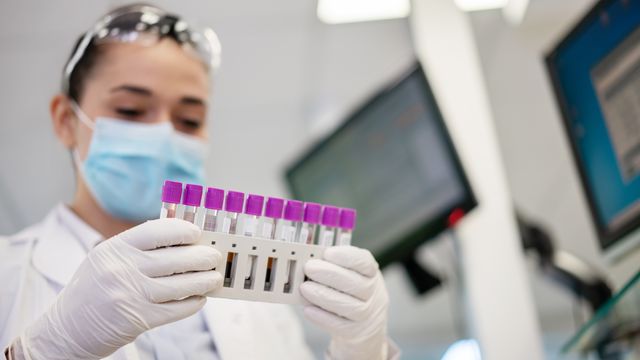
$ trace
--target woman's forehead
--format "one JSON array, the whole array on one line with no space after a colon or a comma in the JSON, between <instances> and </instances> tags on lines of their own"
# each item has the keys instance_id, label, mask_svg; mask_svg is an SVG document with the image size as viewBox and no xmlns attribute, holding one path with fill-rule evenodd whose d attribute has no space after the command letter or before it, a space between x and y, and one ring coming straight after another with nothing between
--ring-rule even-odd
<instances>
[{"instance_id":1,"label":"woman's forehead","mask_svg":"<svg viewBox=\"0 0 640 360\"><path fill-rule=\"evenodd\" d=\"M208 98L210 84L210 77L207 70L200 60L191 56L174 41L169 39L165 39L155 45L147 46L135 44L104 44L103 58L98 63L88 87L95 83L97 87L109 89L127 83L148 89L155 94L171 97L188 95L197 97Z\"/></svg>"}]
</instances>

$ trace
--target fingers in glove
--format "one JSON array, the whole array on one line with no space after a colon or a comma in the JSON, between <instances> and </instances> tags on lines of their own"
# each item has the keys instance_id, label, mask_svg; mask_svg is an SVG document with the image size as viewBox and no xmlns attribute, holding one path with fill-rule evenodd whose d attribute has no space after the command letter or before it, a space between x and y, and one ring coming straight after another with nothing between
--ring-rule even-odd
<instances>
[{"instance_id":1,"label":"fingers in glove","mask_svg":"<svg viewBox=\"0 0 640 360\"><path fill-rule=\"evenodd\" d=\"M197 242L201 234L200 228L193 224L183 220L175 218L167 218L148 221L132 228L118 235L117 236L125 242L134 247L140 250L149 250L162 247L177 245L192 244Z\"/></svg>"},{"instance_id":2,"label":"fingers in glove","mask_svg":"<svg viewBox=\"0 0 640 360\"><path fill-rule=\"evenodd\" d=\"M323 256L324 260L343 267L356 271L365 276L370 277L374 277L378 270L378 264L372 254L367 250L351 246L334 246L326 249Z\"/></svg>"},{"instance_id":3,"label":"fingers in glove","mask_svg":"<svg viewBox=\"0 0 640 360\"><path fill-rule=\"evenodd\" d=\"M191 296L181 300L170 301L159 304L154 304L154 308L158 312L164 313L160 316L151 317L149 325L151 328L173 322L183 319L192 315L199 311L206 303L206 297L197 295L195 296Z\"/></svg>"},{"instance_id":4,"label":"fingers in glove","mask_svg":"<svg viewBox=\"0 0 640 360\"><path fill-rule=\"evenodd\" d=\"M350 320L357 321L361 321L367 318L371 313L369 303L358 299L352 296L318 283L311 281L306 281L300 285L299 291L304 298L312 304L317 306L327 311Z\"/></svg>"},{"instance_id":5,"label":"fingers in glove","mask_svg":"<svg viewBox=\"0 0 640 360\"><path fill-rule=\"evenodd\" d=\"M202 271L211 270L217 267L221 264L222 258L220 252L211 246L195 245L189 245L187 246L180 246L168 247L142 252L138 260L138 269L147 276L152 277L157 277L166 276L194 271Z\"/></svg>"},{"instance_id":6,"label":"fingers in glove","mask_svg":"<svg viewBox=\"0 0 640 360\"><path fill-rule=\"evenodd\" d=\"M353 336L350 330L355 324L354 321L338 316L316 306L305 306L303 310L304 317L326 331L341 336Z\"/></svg>"},{"instance_id":7,"label":"fingers in glove","mask_svg":"<svg viewBox=\"0 0 640 360\"><path fill-rule=\"evenodd\" d=\"M371 297L375 289L375 278L366 277L358 272L352 270L323 260L314 259L308 261L305 265L304 271L307 277L314 281L353 296L361 300L365 301Z\"/></svg>"},{"instance_id":8,"label":"fingers in glove","mask_svg":"<svg viewBox=\"0 0 640 360\"><path fill-rule=\"evenodd\" d=\"M195 295L203 295L219 288L222 284L222 275L216 271L203 271L199 272L194 272L155 278L148 278L147 292L149 300L155 303L161 303L174 300L178 300Z\"/></svg>"}]
</instances>

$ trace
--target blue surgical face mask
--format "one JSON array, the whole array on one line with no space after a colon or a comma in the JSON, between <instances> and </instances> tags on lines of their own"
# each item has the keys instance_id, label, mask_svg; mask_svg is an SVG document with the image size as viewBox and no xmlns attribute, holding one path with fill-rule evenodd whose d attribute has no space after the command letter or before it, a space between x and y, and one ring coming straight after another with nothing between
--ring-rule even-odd
<instances>
[{"instance_id":1,"label":"blue surgical face mask","mask_svg":"<svg viewBox=\"0 0 640 360\"><path fill-rule=\"evenodd\" d=\"M165 179L189 183L203 184L204 180L204 160L207 146L205 142L197 138L177 132L169 122L148 124L110 118L98 117L93 124L78 106L74 104L75 112L83 123L93 129L93 134L87 155L84 161L80 161L77 151L73 150L76 164L93 196L101 207L111 215L120 219L136 222L157 218L161 205L161 187Z\"/></svg>"}]
</instances>

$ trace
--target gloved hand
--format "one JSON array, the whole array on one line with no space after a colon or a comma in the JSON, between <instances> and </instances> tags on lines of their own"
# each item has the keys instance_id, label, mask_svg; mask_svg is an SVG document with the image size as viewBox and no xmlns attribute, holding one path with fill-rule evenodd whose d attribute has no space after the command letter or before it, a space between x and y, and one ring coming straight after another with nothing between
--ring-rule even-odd
<instances>
[{"instance_id":1,"label":"gloved hand","mask_svg":"<svg viewBox=\"0 0 640 360\"><path fill-rule=\"evenodd\" d=\"M24 332L18 339L25 357L33 359L97 359L105 357L134 340L140 334L154 327L179 320L196 313L206 302L204 294L217 288L223 283L219 272L211 270L221 264L221 253L209 246L192 245L197 241L201 231L197 226L179 219L161 219L144 223L103 242L91 250L67 286L63 289L50 309Z\"/></svg>"},{"instance_id":2,"label":"gloved hand","mask_svg":"<svg viewBox=\"0 0 640 360\"><path fill-rule=\"evenodd\" d=\"M332 359L387 359L388 347L386 334L388 299L388 295L377 263L369 251L351 246L335 246L326 249L322 260L309 260L304 267L305 274L310 280L300 285L300 294L312 304L304 308L305 317L330 333L332 337L327 356Z\"/></svg>"}]
</instances>

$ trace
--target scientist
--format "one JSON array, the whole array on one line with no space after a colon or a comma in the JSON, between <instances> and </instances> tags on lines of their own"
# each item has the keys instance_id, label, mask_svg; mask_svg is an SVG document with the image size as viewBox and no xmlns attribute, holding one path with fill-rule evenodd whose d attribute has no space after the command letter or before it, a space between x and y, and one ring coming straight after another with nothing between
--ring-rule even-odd
<instances>
[{"instance_id":1,"label":"scientist","mask_svg":"<svg viewBox=\"0 0 640 360\"><path fill-rule=\"evenodd\" d=\"M49 107L54 131L61 143L70 150L75 165L77 185L71 205L58 204L43 221L8 238L0 238L0 346L7 359L229 359L311 359L299 322L289 307L282 305L208 298L202 295L221 286L221 273L210 269L221 267L221 254L211 247L195 245L201 230L192 224L178 219L146 220L158 217L160 182L167 178L202 184L207 140L206 116L210 89L210 75L219 63L220 48L212 29L197 31L179 18L151 5L134 4L117 9L103 17L78 41L64 70L63 92L53 97ZM301 285L300 292L312 304L304 307L304 316L331 334L331 342L324 356L334 359L381 359L399 357L386 335L388 296L377 263L367 250L346 246L327 249L323 260L310 260L304 270L310 280Z\"/></svg>"}]
</instances>

